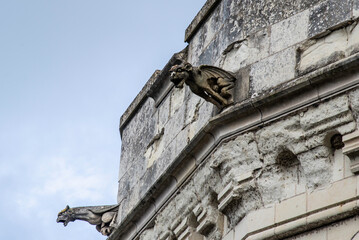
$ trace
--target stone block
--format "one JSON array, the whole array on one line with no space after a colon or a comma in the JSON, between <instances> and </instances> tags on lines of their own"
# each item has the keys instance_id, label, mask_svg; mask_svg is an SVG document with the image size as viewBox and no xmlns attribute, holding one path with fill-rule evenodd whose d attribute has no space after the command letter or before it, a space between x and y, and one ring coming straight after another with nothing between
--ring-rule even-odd
<instances>
[{"instance_id":1,"label":"stone block","mask_svg":"<svg viewBox=\"0 0 359 240\"><path fill-rule=\"evenodd\" d=\"M253 108L249 110L248 109L248 114L244 114L239 116L234 116L233 119L234 121L229 122L219 128L216 128L211 131L211 134L216 138L214 139L218 140L227 135L230 135L235 132L239 132L245 129L248 129L261 122L261 113L257 109Z\"/></svg>"},{"instance_id":2,"label":"stone block","mask_svg":"<svg viewBox=\"0 0 359 240\"><path fill-rule=\"evenodd\" d=\"M357 24L352 24L329 33L321 38L309 41L303 45L300 51L300 60L297 67L299 74L303 74L319 68L344 58L349 56L359 51L359 28Z\"/></svg>"},{"instance_id":3,"label":"stone block","mask_svg":"<svg viewBox=\"0 0 359 240\"><path fill-rule=\"evenodd\" d=\"M352 90L349 94L349 101L352 111L357 123L359 123L359 88ZM359 0L358 1L359 3Z\"/></svg>"},{"instance_id":4,"label":"stone block","mask_svg":"<svg viewBox=\"0 0 359 240\"><path fill-rule=\"evenodd\" d=\"M321 104L317 107L313 107L311 108L300 117L300 123L303 129L307 130L318 125L320 123L328 120L349 111L349 106L348 97L344 95L341 96L328 101Z\"/></svg>"},{"instance_id":5,"label":"stone block","mask_svg":"<svg viewBox=\"0 0 359 240\"><path fill-rule=\"evenodd\" d=\"M249 66L239 70L234 76L235 76L237 80L236 79L233 96L235 104L236 103L241 102L247 99L248 99L249 95L250 87L249 89L250 81L250 66Z\"/></svg>"},{"instance_id":6,"label":"stone block","mask_svg":"<svg viewBox=\"0 0 359 240\"><path fill-rule=\"evenodd\" d=\"M275 226L274 232L275 230L275 235L284 235L288 233L304 227L306 224L306 218L300 218L293 221L287 222L289 223L282 224L276 227ZM325 238L320 238L320 240L325 240ZM307 238L310 239L312 238ZM307 239L306 237L305 239Z\"/></svg>"},{"instance_id":7,"label":"stone block","mask_svg":"<svg viewBox=\"0 0 359 240\"><path fill-rule=\"evenodd\" d=\"M288 219L296 218L306 213L306 204L307 200L306 197L306 193L303 194L299 195L298 195L288 199L276 204L275 215L275 219L276 223L281 223L279 222L290 220Z\"/></svg>"},{"instance_id":8,"label":"stone block","mask_svg":"<svg viewBox=\"0 0 359 240\"><path fill-rule=\"evenodd\" d=\"M308 195L308 211L315 211L324 208L326 208L332 205L336 205L342 204L342 202L350 200L356 196L356 180L355 176L350 178L347 178L337 182L335 182L328 188L316 191Z\"/></svg>"},{"instance_id":9,"label":"stone block","mask_svg":"<svg viewBox=\"0 0 359 240\"><path fill-rule=\"evenodd\" d=\"M342 152L342 149L339 149L334 151L333 168L333 181L338 181L344 178L344 156Z\"/></svg>"},{"instance_id":10,"label":"stone block","mask_svg":"<svg viewBox=\"0 0 359 240\"><path fill-rule=\"evenodd\" d=\"M171 91L170 114L170 115L172 119L174 115L175 117L175 114L180 108L184 106L185 102L185 87L181 88L173 88L172 93Z\"/></svg>"},{"instance_id":11,"label":"stone block","mask_svg":"<svg viewBox=\"0 0 359 240\"><path fill-rule=\"evenodd\" d=\"M156 134L160 132L161 130L166 124L170 117L170 105L171 97L169 96L167 96L161 103L158 107L158 118L157 129Z\"/></svg>"},{"instance_id":12,"label":"stone block","mask_svg":"<svg viewBox=\"0 0 359 240\"><path fill-rule=\"evenodd\" d=\"M325 228L321 228L319 229L313 230L299 235L294 237L284 239L287 240L327 240L327 229Z\"/></svg>"},{"instance_id":13,"label":"stone block","mask_svg":"<svg viewBox=\"0 0 359 240\"><path fill-rule=\"evenodd\" d=\"M268 208L264 208L250 212L246 217L248 218L249 230L250 232L261 229L264 229L275 224L275 212L274 207L270 207Z\"/></svg>"},{"instance_id":14,"label":"stone block","mask_svg":"<svg viewBox=\"0 0 359 240\"><path fill-rule=\"evenodd\" d=\"M199 132L200 132L203 127L205 127L212 116L213 110L215 108L214 105L208 102L204 101L203 100L199 106L198 105L198 110L196 115L193 116L195 116L189 127L188 139L190 140Z\"/></svg>"},{"instance_id":15,"label":"stone block","mask_svg":"<svg viewBox=\"0 0 359 240\"><path fill-rule=\"evenodd\" d=\"M137 111L130 121L124 128L122 134L121 154L121 158L120 175L124 174L129 168L136 164L139 175L144 174L139 170L146 170L146 165L144 155L148 145L153 138L155 134L157 120L154 109L154 99L148 98ZM135 176L136 178L139 176Z\"/></svg>"},{"instance_id":16,"label":"stone block","mask_svg":"<svg viewBox=\"0 0 359 240\"><path fill-rule=\"evenodd\" d=\"M281 116L283 113L291 111L312 102L318 99L317 93L316 89L311 87L312 86L307 86L309 87L303 88L295 94L295 97L291 96L291 97L282 98L280 101L276 101L275 104L268 104L264 106L258 106L262 114L262 121L266 121L276 119L277 116Z\"/></svg>"},{"instance_id":17,"label":"stone block","mask_svg":"<svg viewBox=\"0 0 359 240\"><path fill-rule=\"evenodd\" d=\"M259 93L268 90L292 79L295 77L295 72L296 56L294 48L289 48L285 50L271 56L256 63L252 65L250 75L252 90L253 94Z\"/></svg>"},{"instance_id":18,"label":"stone block","mask_svg":"<svg viewBox=\"0 0 359 240\"><path fill-rule=\"evenodd\" d=\"M202 29L203 27L203 31L201 37L201 41L203 41L203 44L204 48L211 42L217 33L221 28L223 24L224 19L223 21L224 16L222 15L221 14L221 8L217 6L206 21L204 25L201 26Z\"/></svg>"},{"instance_id":19,"label":"stone block","mask_svg":"<svg viewBox=\"0 0 359 240\"><path fill-rule=\"evenodd\" d=\"M257 132L257 136L258 148L263 155L273 153L277 156L279 148L286 147L295 154L308 150L303 146L302 139L304 132L300 126L300 119L298 115L290 117L279 122L276 122L263 128ZM280 107L283 105L279 103ZM268 110L264 112L269 112Z\"/></svg>"},{"instance_id":20,"label":"stone block","mask_svg":"<svg viewBox=\"0 0 359 240\"><path fill-rule=\"evenodd\" d=\"M128 196L127 196L129 200L128 202L126 211L123 213L127 214L131 212L137 205L139 202L141 198L140 197L140 185L138 181L130 190L128 193Z\"/></svg>"},{"instance_id":21,"label":"stone block","mask_svg":"<svg viewBox=\"0 0 359 240\"><path fill-rule=\"evenodd\" d=\"M234 230L232 230L226 234L223 238L223 240L235 240L234 235Z\"/></svg>"},{"instance_id":22,"label":"stone block","mask_svg":"<svg viewBox=\"0 0 359 240\"><path fill-rule=\"evenodd\" d=\"M344 178L350 177L354 175L352 171L351 170L351 161L349 157L345 155L343 155L344 163Z\"/></svg>"},{"instance_id":23,"label":"stone block","mask_svg":"<svg viewBox=\"0 0 359 240\"><path fill-rule=\"evenodd\" d=\"M274 207L269 207L271 208L264 208L250 212L247 216L242 219L235 228L235 239L243 239L243 237L250 233L259 231L260 229L264 229L274 224L274 218L275 212Z\"/></svg>"},{"instance_id":24,"label":"stone block","mask_svg":"<svg viewBox=\"0 0 359 240\"><path fill-rule=\"evenodd\" d=\"M314 189L327 186L331 182L332 176L332 165L329 157L330 153L328 147L318 147L307 152L302 153L297 156L301 164L306 180L306 184L307 188Z\"/></svg>"},{"instance_id":25,"label":"stone block","mask_svg":"<svg viewBox=\"0 0 359 240\"><path fill-rule=\"evenodd\" d=\"M249 36L244 40L233 43L225 50L223 54L223 58L221 61L220 65L222 68L232 72L236 72L240 69L255 62L268 56L269 54L269 37L268 30L264 29L254 34Z\"/></svg>"},{"instance_id":26,"label":"stone block","mask_svg":"<svg viewBox=\"0 0 359 240\"><path fill-rule=\"evenodd\" d=\"M359 16L359 2L358 0L354 0L353 3L353 18L358 18Z\"/></svg>"},{"instance_id":27,"label":"stone block","mask_svg":"<svg viewBox=\"0 0 359 240\"><path fill-rule=\"evenodd\" d=\"M353 211L357 206L356 201L353 201L346 203L333 207L326 209L324 209L308 216L307 219L307 224L319 224L317 223L328 221L328 219L334 219L341 215L345 215L349 212L353 212Z\"/></svg>"},{"instance_id":28,"label":"stone block","mask_svg":"<svg viewBox=\"0 0 359 240\"><path fill-rule=\"evenodd\" d=\"M348 20L350 20L351 16L351 0L343 0L339 1L333 0L329 0L324 2L323 2L311 9L309 17L309 37L312 37L316 35L320 34L324 32L328 29L339 25Z\"/></svg>"},{"instance_id":29,"label":"stone block","mask_svg":"<svg viewBox=\"0 0 359 240\"><path fill-rule=\"evenodd\" d=\"M359 220L356 216L356 218L352 218L332 225L328 228L328 236L327 240L349 239L353 239L354 235L359 232L358 231L358 226Z\"/></svg>"},{"instance_id":30,"label":"stone block","mask_svg":"<svg viewBox=\"0 0 359 240\"><path fill-rule=\"evenodd\" d=\"M197 65L213 65L215 66L219 64L216 64L219 60L224 47L220 47L225 45L222 43L224 36L220 34L217 34L214 38L209 44L203 51L199 56L198 59Z\"/></svg>"},{"instance_id":31,"label":"stone block","mask_svg":"<svg viewBox=\"0 0 359 240\"><path fill-rule=\"evenodd\" d=\"M185 147L186 147L189 142L189 131L190 127L188 125L187 127L180 131L177 135L174 141L176 142L176 146L174 155L177 156L181 153L182 149L183 151Z\"/></svg>"},{"instance_id":32,"label":"stone block","mask_svg":"<svg viewBox=\"0 0 359 240\"><path fill-rule=\"evenodd\" d=\"M275 53L280 51L288 47L307 39L308 35L309 9L273 25L271 29L271 53Z\"/></svg>"},{"instance_id":33,"label":"stone block","mask_svg":"<svg viewBox=\"0 0 359 240\"><path fill-rule=\"evenodd\" d=\"M244 21L243 28L246 35L257 31L269 25L273 24L291 16L295 14L299 10L300 6L300 1L280 0L275 0L263 1L265 0L257 1L245 0L238 5L240 6L238 14Z\"/></svg>"}]
</instances>

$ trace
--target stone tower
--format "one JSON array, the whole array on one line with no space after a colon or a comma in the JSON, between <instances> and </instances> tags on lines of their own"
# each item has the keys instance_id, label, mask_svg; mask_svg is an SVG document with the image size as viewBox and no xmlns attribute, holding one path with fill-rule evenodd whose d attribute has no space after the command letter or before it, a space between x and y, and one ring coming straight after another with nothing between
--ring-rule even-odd
<instances>
[{"instance_id":1,"label":"stone tower","mask_svg":"<svg viewBox=\"0 0 359 240\"><path fill-rule=\"evenodd\" d=\"M358 128L359 110L359 0L257 0L208 0L185 32L186 49L174 55L163 69L155 72L121 118L122 149L116 217L111 224L108 240L158 240L196 240L215 239L232 240L277 239L344 240L359 239L359 132ZM177 75L183 76L178 81L174 80Z\"/></svg>"}]
</instances>

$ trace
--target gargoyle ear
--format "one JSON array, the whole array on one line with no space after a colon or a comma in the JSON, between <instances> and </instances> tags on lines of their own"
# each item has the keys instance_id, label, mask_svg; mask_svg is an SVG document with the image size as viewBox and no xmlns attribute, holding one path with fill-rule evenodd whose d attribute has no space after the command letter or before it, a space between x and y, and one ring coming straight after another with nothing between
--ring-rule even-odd
<instances>
[{"instance_id":1,"label":"gargoyle ear","mask_svg":"<svg viewBox=\"0 0 359 240\"><path fill-rule=\"evenodd\" d=\"M186 69L188 71L192 70L192 65L189 63L185 63L184 65L184 69Z\"/></svg>"}]
</instances>

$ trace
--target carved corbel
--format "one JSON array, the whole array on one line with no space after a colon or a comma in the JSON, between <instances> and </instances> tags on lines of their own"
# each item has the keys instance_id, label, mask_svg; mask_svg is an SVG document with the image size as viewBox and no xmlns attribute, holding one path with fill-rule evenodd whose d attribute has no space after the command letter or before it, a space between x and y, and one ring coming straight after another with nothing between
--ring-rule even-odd
<instances>
[{"instance_id":1,"label":"carved corbel","mask_svg":"<svg viewBox=\"0 0 359 240\"><path fill-rule=\"evenodd\" d=\"M198 224L195 217L192 212L190 215L185 218L175 227L173 231L177 238L177 240L203 240L205 239L203 235L202 235L196 231L196 226L197 228Z\"/></svg>"},{"instance_id":2,"label":"carved corbel","mask_svg":"<svg viewBox=\"0 0 359 240\"><path fill-rule=\"evenodd\" d=\"M217 199L219 203L218 208L221 212L222 211L233 201L240 198L241 194L246 191L250 188L252 188L254 183L252 180L253 179L253 175L252 171L238 176L233 179L218 195Z\"/></svg>"},{"instance_id":3,"label":"carved corbel","mask_svg":"<svg viewBox=\"0 0 359 240\"><path fill-rule=\"evenodd\" d=\"M343 136L342 141L343 139L344 147L342 148L343 154L344 154L348 156L350 160L350 168L353 173L358 174L359 172L359 130L358 130L354 132Z\"/></svg>"},{"instance_id":4,"label":"carved corbel","mask_svg":"<svg viewBox=\"0 0 359 240\"><path fill-rule=\"evenodd\" d=\"M175 65L170 69L171 75L170 80L174 83L176 87L182 88L185 82L188 85L192 92L215 105L220 109L221 109L230 105L233 104L233 93L234 83L236 79L232 74L220 68L212 66L204 65L197 67L192 66L189 62L184 62L179 65Z\"/></svg>"},{"instance_id":5,"label":"carved corbel","mask_svg":"<svg viewBox=\"0 0 359 240\"><path fill-rule=\"evenodd\" d=\"M214 228L222 234L223 233L224 225L224 217L222 213L218 210L216 206L205 204L207 205L198 205L193 211L196 217L199 224L196 229L197 232L201 234L206 235L214 229L212 228Z\"/></svg>"}]
</instances>

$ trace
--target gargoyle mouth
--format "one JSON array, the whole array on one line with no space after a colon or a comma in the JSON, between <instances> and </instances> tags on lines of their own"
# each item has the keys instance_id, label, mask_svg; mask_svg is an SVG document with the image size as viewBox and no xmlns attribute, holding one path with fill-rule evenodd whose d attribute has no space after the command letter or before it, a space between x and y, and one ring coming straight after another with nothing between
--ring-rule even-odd
<instances>
[{"instance_id":1,"label":"gargoyle mouth","mask_svg":"<svg viewBox=\"0 0 359 240\"><path fill-rule=\"evenodd\" d=\"M63 223L64 227L65 225L66 227L69 222L69 220L61 219L63 218L58 217L56 221L58 222L56 223Z\"/></svg>"}]
</instances>

